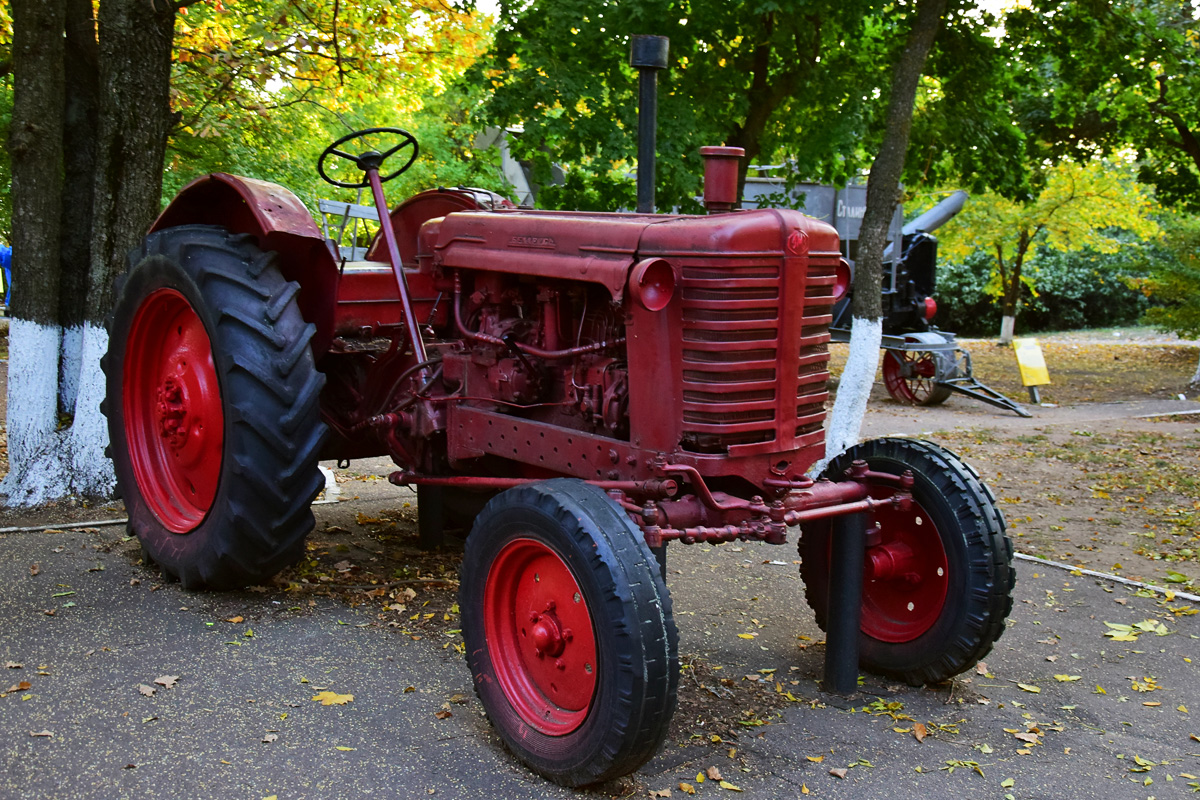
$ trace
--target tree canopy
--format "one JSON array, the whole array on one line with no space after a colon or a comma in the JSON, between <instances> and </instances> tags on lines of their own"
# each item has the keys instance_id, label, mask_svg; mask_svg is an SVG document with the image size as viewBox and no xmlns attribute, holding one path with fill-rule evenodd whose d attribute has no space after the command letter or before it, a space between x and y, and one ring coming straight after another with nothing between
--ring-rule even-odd
<instances>
[{"instance_id":1,"label":"tree canopy","mask_svg":"<svg viewBox=\"0 0 1200 800\"><path fill-rule=\"evenodd\" d=\"M636 79L628 63L628 35L636 32L670 37L670 67L660 75L659 195L665 203L686 206L699 189L699 146L720 143L746 148L745 164L785 163L793 177L843 184L861 175L880 146L892 66L904 44L916 5L857 0L851 2L770 0L739 4L710 0L651 0L637 4L564 0L529 5L519 0L501 0L494 46L468 76L492 91L481 113L495 125L524 128L513 152L535 164L535 180L547 181L551 161L568 164L585 174L569 175L567 188L549 191L547 203L565 206L582 202L631 207L626 177L635 151ZM941 69L920 87L913 151L904 180L917 183L961 174L982 186L1010 181L1012 154L1020 150L1020 135L1000 111L982 109L1003 89L981 90L990 75L1003 84L1004 61L985 35L989 20L966 4L951 4L929 63ZM978 129L972 137L944 135L952 120L969 117Z\"/></svg>"},{"instance_id":2,"label":"tree canopy","mask_svg":"<svg viewBox=\"0 0 1200 800\"><path fill-rule=\"evenodd\" d=\"M974 199L941 233L942 253L951 258L965 258L977 249L990 253L992 278L988 288L1001 303L1005 321L1000 338L1011 340L1023 286L1036 293L1036 288L1024 266L1042 245L1054 250L1071 251L1090 248L1102 253L1113 253L1125 244L1112 233L1118 227L1145 238L1156 235L1159 227L1152 217L1155 207L1148 192L1132 180L1129 171L1106 161L1094 160L1087 163L1063 162L1047 172L1044 188L1031 201L1014 201L991 193Z\"/></svg>"},{"instance_id":3,"label":"tree canopy","mask_svg":"<svg viewBox=\"0 0 1200 800\"><path fill-rule=\"evenodd\" d=\"M1102 3L1089 3L1076 0L1032 0L1006 16L1007 39L1020 67L1015 112L1035 145L1030 156L1036 159L1071 158L1082 161L1127 150L1137 152L1140 181L1155 186L1160 201L1200 211L1200 69L1200 10L1189 0L1118 0Z\"/></svg>"}]
</instances>

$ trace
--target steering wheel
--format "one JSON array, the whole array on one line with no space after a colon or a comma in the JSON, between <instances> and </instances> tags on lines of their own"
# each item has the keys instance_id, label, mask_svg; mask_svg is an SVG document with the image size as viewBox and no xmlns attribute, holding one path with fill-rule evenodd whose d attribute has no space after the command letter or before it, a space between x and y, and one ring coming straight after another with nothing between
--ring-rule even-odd
<instances>
[{"instance_id":1,"label":"steering wheel","mask_svg":"<svg viewBox=\"0 0 1200 800\"><path fill-rule=\"evenodd\" d=\"M347 160L365 172L372 168L379 170L385 160L407 147L411 147L412 151L408 159L400 168L385 176L380 176L380 182L389 181L407 170L415 161L419 153L419 147L414 135L402 129L387 127L376 127L353 132L335 141L322 152L317 163L317 171L321 178L332 185L345 188L361 188L369 186L369 181L365 179L361 182L353 183L336 180L330 177L325 170L326 161L331 155ZM400 139L399 143L384 152L369 150L357 156L338 149L339 145L373 134L396 134Z\"/></svg>"}]
</instances>

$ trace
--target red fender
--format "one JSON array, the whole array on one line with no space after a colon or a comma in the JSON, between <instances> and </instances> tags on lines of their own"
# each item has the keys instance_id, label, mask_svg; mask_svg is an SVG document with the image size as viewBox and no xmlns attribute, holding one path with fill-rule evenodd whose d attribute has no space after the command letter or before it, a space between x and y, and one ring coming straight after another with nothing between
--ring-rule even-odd
<instances>
[{"instance_id":1,"label":"red fender","mask_svg":"<svg viewBox=\"0 0 1200 800\"><path fill-rule=\"evenodd\" d=\"M333 336L339 275L337 258L306 207L291 191L276 184L224 173L214 173L194 180L181 190L151 227L150 232L187 224L219 225L231 231L255 236L261 249L279 253L279 269L285 278L299 283L298 304L305 319L315 325L317 330L313 340L314 355L318 357L328 350Z\"/></svg>"}]
</instances>

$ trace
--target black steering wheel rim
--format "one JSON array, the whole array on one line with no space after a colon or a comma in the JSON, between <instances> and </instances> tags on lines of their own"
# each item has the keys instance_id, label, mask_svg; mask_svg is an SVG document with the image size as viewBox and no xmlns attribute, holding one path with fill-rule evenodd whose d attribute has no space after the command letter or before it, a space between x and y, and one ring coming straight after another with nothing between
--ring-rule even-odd
<instances>
[{"instance_id":1,"label":"black steering wheel rim","mask_svg":"<svg viewBox=\"0 0 1200 800\"><path fill-rule=\"evenodd\" d=\"M330 155L350 161L365 172L371 166L380 167L385 160L404 148L411 146L411 154L406 162L399 168L387 175L380 175L380 182L387 182L409 169L419 155L419 144L411 133L403 129L390 127L375 127L352 132L340 138L327 146L318 158L317 169L319 176L328 183L343 188L362 188L371 185L365 177L362 182L352 183L333 179L325 172L325 164ZM376 133L385 133L398 134L401 138L400 143L382 153L372 151L356 156L337 149L343 143ZM374 164L366 163L373 160Z\"/></svg>"}]
</instances>

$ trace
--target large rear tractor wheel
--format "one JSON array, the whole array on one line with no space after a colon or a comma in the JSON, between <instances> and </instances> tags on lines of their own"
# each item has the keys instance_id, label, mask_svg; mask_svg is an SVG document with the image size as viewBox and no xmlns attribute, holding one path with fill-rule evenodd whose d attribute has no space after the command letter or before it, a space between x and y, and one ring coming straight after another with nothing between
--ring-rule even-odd
<instances>
[{"instance_id":1,"label":"large rear tractor wheel","mask_svg":"<svg viewBox=\"0 0 1200 800\"><path fill-rule=\"evenodd\" d=\"M533 770L562 785L581 786L629 774L653 757L665 738L676 701L678 676L677 637L669 597L653 556L636 525L602 490L576 480L557 479L510 488L490 501L476 521L466 544L460 596L467 656L476 691L494 725L509 748Z\"/></svg>"},{"instance_id":2,"label":"large rear tractor wheel","mask_svg":"<svg viewBox=\"0 0 1200 800\"><path fill-rule=\"evenodd\" d=\"M298 559L314 519L309 505L324 484L316 463L325 429L319 418L318 396L325 380L315 369L309 344L314 328L302 319L295 298L299 286L284 280L274 264L274 254L259 251L252 237L232 234L221 228L195 225L173 228L152 234L130 256L130 270L118 283L118 296L109 324L109 351L102 361L108 393L101 409L107 415L113 463L129 517L129 530L140 539L148 555L186 588L232 588L262 582Z\"/></svg>"},{"instance_id":3,"label":"large rear tractor wheel","mask_svg":"<svg viewBox=\"0 0 1200 800\"><path fill-rule=\"evenodd\" d=\"M952 389L936 382L945 374L953 374L953 359L942 352L886 350L883 357L882 371L885 387L892 398L898 402L911 405L926 406L940 405L952 395Z\"/></svg>"},{"instance_id":4,"label":"large rear tractor wheel","mask_svg":"<svg viewBox=\"0 0 1200 800\"><path fill-rule=\"evenodd\" d=\"M868 531L860 622L860 662L864 669L916 685L940 682L962 672L984 657L1005 629L1005 620L1011 609L1015 575L1011 540L1005 535L1005 522L992 494L975 471L950 452L928 442L906 439L877 439L858 444L831 462L824 474L832 480L843 480L845 471L855 459L865 459L871 470L900 476L906 469L914 472L913 502L908 509L884 507L874 511L874 527ZM799 546L806 596L823 630L828 620L832 525L828 520L804 526ZM869 485L871 497L887 498L896 492L894 483L879 481Z\"/></svg>"}]
</instances>

